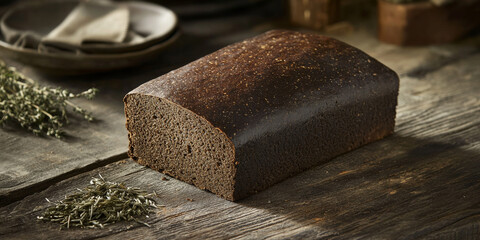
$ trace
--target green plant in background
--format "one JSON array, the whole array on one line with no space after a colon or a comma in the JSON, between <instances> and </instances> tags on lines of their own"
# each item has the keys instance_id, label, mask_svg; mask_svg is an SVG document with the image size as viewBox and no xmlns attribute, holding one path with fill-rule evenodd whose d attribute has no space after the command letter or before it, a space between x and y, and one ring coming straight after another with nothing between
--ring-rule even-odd
<instances>
[{"instance_id":1,"label":"green plant in background","mask_svg":"<svg viewBox=\"0 0 480 240\"><path fill-rule=\"evenodd\" d=\"M8 121L17 122L19 125L37 135L44 134L61 138L63 133L61 129L68 122L67 111L67 106L75 112L83 116L86 120L91 121L93 120L92 116L84 109L72 103L70 100L76 98L81 98L92 99L99 90L92 88L78 94L74 94L65 89L59 88L40 87L32 80L25 77L19 73L13 68L9 68L2 62L0 62L0 125L4 126Z\"/></svg>"},{"instance_id":2,"label":"green plant in background","mask_svg":"<svg viewBox=\"0 0 480 240\"><path fill-rule=\"evenodd\" d=\"M150 227L147 223L141 221L137 218L145 216L153 210L157 208L155 201L150 197L155 194L149 194L136 188L126 187L125 184L106 181L100 174L100 178L93 178L90 182L90 186L71 195L66 196L63 200L56 202L54 206L47 208L43 215L36 217L40 220L60 223L64 227L68 228L72 227L91 228L102 228L106 225L121 221L135 221Z\"/></svg>"}]
</instances>

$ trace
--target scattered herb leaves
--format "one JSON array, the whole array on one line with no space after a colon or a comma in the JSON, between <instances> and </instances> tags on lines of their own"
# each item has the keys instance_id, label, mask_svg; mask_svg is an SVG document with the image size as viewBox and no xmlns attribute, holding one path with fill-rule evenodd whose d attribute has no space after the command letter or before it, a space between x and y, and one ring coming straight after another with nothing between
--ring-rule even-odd
<instances>
[{"instance_id":1,"label":"scattered herb leaves","mask_svg":"<svg viewBox=\"0 0 480 240\"><path fill-rule=\"evenodd\" d=\"M157 194L149 194L137 188L127 187L122 183L108 182L100 175L100 178L93 178L90 182L90 186L71 195L66 196L64 200L57 202L46 210L43 215L36 217L40 220L60 223L64 227L68 228L72 227L91 228L102 228L106 225L121 221L135 221L150 227L147 223L141 221L137 218L144 216L148 217L148 214L158 207L152 197Z\"/></svg>"},{"instance_id":2,"label":"scattered herb leaves","mask_svg":"<svg viewBox=\"0 0 480 240\"><path fill-rule=\"evenodd\" d=\"M32 80L25 77L14 69L8 67L2 62L0 62L0 125L4 126L7 121L17 122L20 126L37 135L46 134L60 139L63 133L61 129L68 122L67 111L67 107L71 108L75 112L83 116L86 120L91 121L93 120L92 116L84 109L72 103L70 100L76 98L81 98L92 99L99 90L94 87L78 94L74 94L65 89L59 88L40 87Z\"/></svg>"}]
</instances>

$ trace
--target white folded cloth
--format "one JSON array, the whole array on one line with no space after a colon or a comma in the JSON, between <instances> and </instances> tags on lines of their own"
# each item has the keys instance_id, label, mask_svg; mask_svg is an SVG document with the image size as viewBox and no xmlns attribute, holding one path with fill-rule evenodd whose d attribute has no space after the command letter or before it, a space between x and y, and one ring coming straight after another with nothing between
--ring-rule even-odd
<instances>
[{"instance_id":1,"label":"white folded cloth","mask_svg":"<svg viewBox=\"0 0 480 240\"><path fill-rule=\"evenodd\" d=\"M133 42L140 41L144 38L129 30L129 21L130 15L128 7L121 4L108 1L90 1L86 0L79 3L57 27L44 36L38 33L31 31L24 31L10 28L3 21L1 24L2 32L7 42L17 47L35 49L40 52L72 52L80 55L86 48L90 51L96 51L90 46L100 43L106 45L123 43L124 41Z\"/></svg>"},{"instance_id":2,"label":"white folded cloth","mask_svg":"<svg viewBox=\"0 0 480 240\"><path fill-rule=\"evenodd\" d=\"M81 2L66 18L63 22L42 39L42 43L54 45L61 45L69 47L77 47L87 42L120 43L124 40L127 34L129 22L129 9L121 5L116 5L106 2L101 2L90 1L86 2Z\"/></svg>"}]
</instances>

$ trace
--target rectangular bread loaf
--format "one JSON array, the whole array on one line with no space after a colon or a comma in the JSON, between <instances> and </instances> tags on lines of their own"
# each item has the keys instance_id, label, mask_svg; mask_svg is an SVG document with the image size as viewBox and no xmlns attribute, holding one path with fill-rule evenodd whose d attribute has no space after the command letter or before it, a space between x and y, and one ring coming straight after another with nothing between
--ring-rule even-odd
<instances>
[{"instance_id":1,"label":"rectangular bread loaf","mask_svg":"<svg viewBox=\"0 0 480 240\"><path fill-rule=\"evenodd\" d=\"M264 189L278 182L353 149L391 134L394 128L399 81L396 73L363 52L337 40L319 35L288 31L274 30L253 38L226 47L142 85L127 94L124 99L129 141L129 156L139 163L206 190L232 201L241 199Z\"/></svg>"}]
</instances>

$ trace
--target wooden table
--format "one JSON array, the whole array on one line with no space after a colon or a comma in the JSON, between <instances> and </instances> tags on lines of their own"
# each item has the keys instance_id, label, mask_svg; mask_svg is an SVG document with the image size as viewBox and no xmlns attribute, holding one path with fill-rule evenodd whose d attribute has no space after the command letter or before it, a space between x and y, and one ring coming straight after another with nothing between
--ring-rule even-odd
<instances>
[{"instance_id":1,"label":"wooden table","mask_svg":"<svg viewBox=\"0 0 480 240\"><path fill-rule=\"evenodd\" d=\"M274 28L292 28L283 21L273 21L269 16L276 15L281 8L275 3L262 5L236 13L182 21L183 37L155 61L132 69L86 76L50 76L17 62L7 61L26 75L46 85L67 87L79 91L94 86L101 89L99 97L92 101L78 101L98 118L93 124L76 119L66 128L68 135L64 140L33 136L20 129L11 127L0 131L0 239L89 239L99 237L110 239L210 239L214 238L281 239L350 239L354 238L383 239L480 239L480 35L448 45L411 48L402 48L380 43L375 37L375 25L372 19L355 21L354 30L335 34L333 36L363 50L396 71L400 77L400 91L396 122L395 134L382 140L357 149L280 183L256 195L235 203L227 201L175 179L163 180L164 175L137 164L126 157L127 143L122 98L125 93L142 83L229 44ZM121 182L155 192L159 195L158 203L166 206L146 220L152 227L130 222L111 225L99 230L60 230L58 225L40 222L35 219L49 204L45 198L55 201L70 193L87 186L90 179L99 174L108 180Z\"/></svg>"}]
</instances>

